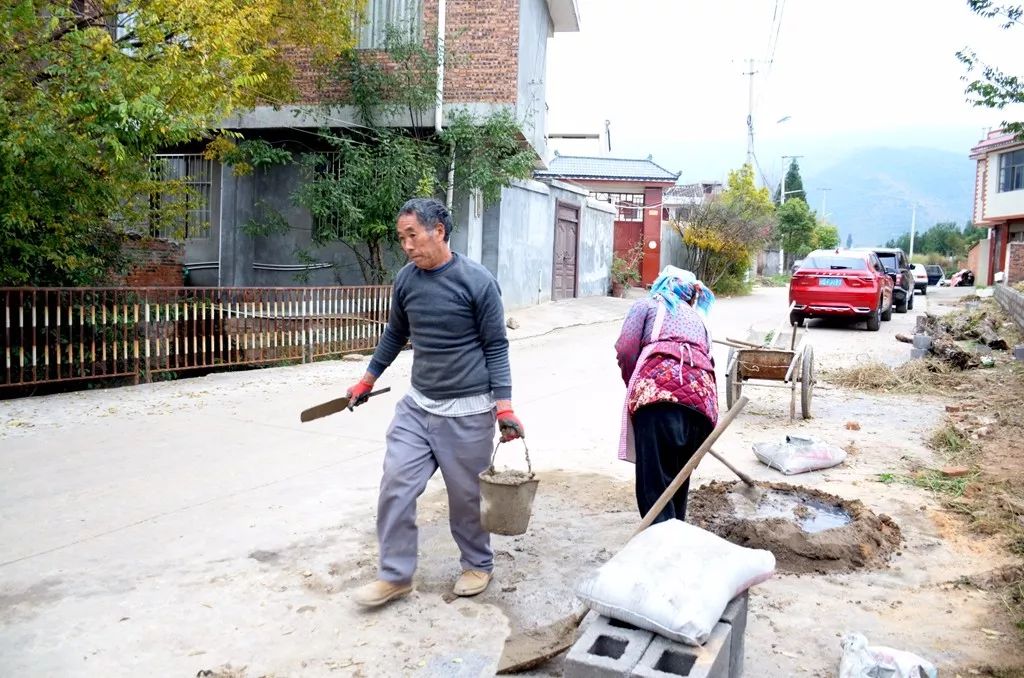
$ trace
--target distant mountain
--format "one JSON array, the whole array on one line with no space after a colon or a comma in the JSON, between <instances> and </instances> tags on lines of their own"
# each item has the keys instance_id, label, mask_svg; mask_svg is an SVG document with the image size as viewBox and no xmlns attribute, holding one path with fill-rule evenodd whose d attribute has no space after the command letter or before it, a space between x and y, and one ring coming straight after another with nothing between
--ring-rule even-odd
<instances>
[{"instance_id":1,"label":"distant mountain","mask_svg":"<svg viewBox=\"0 0 1024 678\"><path fill-rule=\"evenodd\" d=\"M848 234L852 233L855 246L882 245L888 240L910 230L913 205L917 204L917 227L924 230L941 221L953 221L961 225L971 219L975 164L964 154L925 148L874 148L860 151L845 157L823 171L803 175L811 209L821 211L823 188L828 188L825 208L830 222L838 226L844 246Z\"/></svg>"}]
</instances>

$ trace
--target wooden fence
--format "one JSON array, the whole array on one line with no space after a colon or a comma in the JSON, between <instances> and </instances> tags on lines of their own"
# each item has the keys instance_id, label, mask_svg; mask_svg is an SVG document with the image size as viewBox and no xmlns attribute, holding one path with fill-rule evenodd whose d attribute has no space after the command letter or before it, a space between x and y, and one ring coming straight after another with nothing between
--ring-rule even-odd
<instances>
[{"instance_id":1,"label":"wooden fence","mask_svg":"<svg viewBox=\"0 0 1024 678\"><path fill-rule=\"evenodd\" d=\"M306 361L375 348L387 321L391 297L390 286L306 288L0 288L0 298L4 305L4 328L0 350L6 365L0 388L79 380L124 378L145 382L162 373L295 361Z\"/></svg>"}]
</instances>

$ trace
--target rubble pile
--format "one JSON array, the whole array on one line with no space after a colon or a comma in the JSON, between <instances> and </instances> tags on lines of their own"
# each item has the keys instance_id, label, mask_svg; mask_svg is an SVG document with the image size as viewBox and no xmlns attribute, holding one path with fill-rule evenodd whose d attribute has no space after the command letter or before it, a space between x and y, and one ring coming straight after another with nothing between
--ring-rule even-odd
<instances>
[{"instance_id":1,"label":"rubble pile","mask_svg":"<svg viewBox=\"0 0 1024 678\"><path fill-rule=\"evenodd\" d=\"M912 358L934 357L959 370L973 369L983 365L991 366L992 362L990 355L993 351L1009 351L1009 344L1001 333L1005 322L996 314L984 309L978 309L976 304L971 304L966 312L940 316L929 314L918 316L915 336L897 335L897 340L913 344Z\"/></svg>"}]
</instances>

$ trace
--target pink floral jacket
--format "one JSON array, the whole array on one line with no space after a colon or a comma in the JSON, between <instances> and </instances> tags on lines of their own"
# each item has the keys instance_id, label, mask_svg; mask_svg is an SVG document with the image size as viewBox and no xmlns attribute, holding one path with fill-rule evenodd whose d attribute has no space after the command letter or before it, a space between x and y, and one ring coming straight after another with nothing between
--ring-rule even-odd
<instances>
[{"instance_id":1,"label":"pink floral jacket","mask_svg":"<svg viewBox=\"0 0 1024 678\"><path fill-rule=\"evenodd\" d=\"M718 422L718 407L714 364L710 349L710 337L704 322L694 309L682 304L671 314L658 299L646 298L637 301L630 309L615 347L622 377L628 388L626 407L630 416L640 407L659 402L677 403L691 408L705 415L714 427Z\"/></svg>"}]
</instances>

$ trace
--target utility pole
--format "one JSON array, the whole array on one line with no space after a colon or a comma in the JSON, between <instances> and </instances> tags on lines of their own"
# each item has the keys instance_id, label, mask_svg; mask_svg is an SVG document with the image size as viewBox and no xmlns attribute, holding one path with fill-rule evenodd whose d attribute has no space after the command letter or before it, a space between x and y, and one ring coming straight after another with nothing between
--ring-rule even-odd
<instances>
[{"instance_id":1,"label":"utility pole","mask_svg":"<svg viewBox=\"0 0 1024 678\"><path fill-rule=\"evenodd\" d=\"M754 134L752 112L753 107L754 75L758 72L754 70L754 58L748 59L749 70L745 73L749 78L748 107L747 125L748 131L748 135L747 156L746 163L752 167L754 163Z\"/></svg>"},{"instance_id":2,"label":"utility pole","mask_svg":"<svg viewBox=\"0 0 1024 678\"><path fill-rule=\"evenodd\" d=\"M916 203L913 207L912 216L911 232L910 233L909 257L912 259L914 252L915 241L916 223Z\"/></svg>"},{"instance_id":3,"label":"utility pole","mask_svg":"<svg viewBox=\"0 0 1024 678\"><path fill-rule=\"evenodd\" d=\"M830 188L822 188L823 195L822 199L821 216L822 220L825 220L827 215L825 210L826 206L827 191L833 190Z\"/></svg>"}]
</instances>

